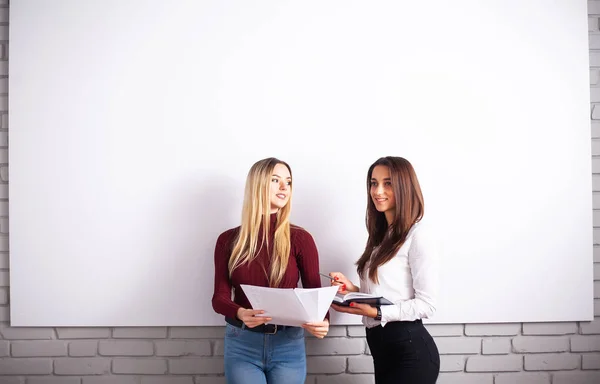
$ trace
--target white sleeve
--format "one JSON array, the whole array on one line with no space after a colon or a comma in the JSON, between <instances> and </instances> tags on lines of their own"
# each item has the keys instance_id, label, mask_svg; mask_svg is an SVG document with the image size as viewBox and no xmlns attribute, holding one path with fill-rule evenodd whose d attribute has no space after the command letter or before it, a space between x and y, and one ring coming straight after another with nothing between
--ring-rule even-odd
<instances>
[{"instance_id":1,"label":"white sleeve","mask_svg":"<svg viewBox=\"0 0 600 384\"><path fill-rule=\"evenodd\" d=\"M411 244L408 253L408 259L413 282L414 294L414 298L397 302L393 305L381 306L382 317L381 324L383 326L390 321L411 321L424 318L429 318L435 313L436 307L438 276L438 257L437 246L429 236L427 229L420 225L415 230Z\"/></svg>"}]
</instances>

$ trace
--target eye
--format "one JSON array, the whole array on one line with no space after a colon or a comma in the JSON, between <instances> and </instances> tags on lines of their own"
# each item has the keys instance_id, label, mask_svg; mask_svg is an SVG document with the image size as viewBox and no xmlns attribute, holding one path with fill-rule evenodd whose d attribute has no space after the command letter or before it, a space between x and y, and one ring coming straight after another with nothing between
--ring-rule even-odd
<instances>
[{"instance_id":1,"label":"eye","mask_svg":"<svg viewBox=\"0 0 600 384\"><path fill-rule=\"evenodd\" d=\"M274 178L270 181L274 183L279 183L279 180L276 178Z\"/></svg>"},{"instance_id":2,"label":"eye","mask_svg":"<svg viewBox=\"0 0 600 384\"><path fill-rule=\"evenodd\" d=\"M287 181L286 183L289 187L290 185L291 187L292 183L291 181Z\"/></svg>"},{"instance_id":3,"label":"eye","mask_svg":"<svg viewBox=\"0 0 600 384\"><path fill-rule=\"evenodd\" d=\"M391 184L392 186L391 181L386 181L384 185L387 186L391 186Z\"/></svg>"},{"instance_id":4,"label":"eye","mask_svg":"<svg viewBox=\"0 0 600 384\"><path fill-rule=\"evenodd\" d=\"M371 187L373 187L377 186L377 182L373 181L371 181L370 184Z\"/></svg>"}]
</instances>

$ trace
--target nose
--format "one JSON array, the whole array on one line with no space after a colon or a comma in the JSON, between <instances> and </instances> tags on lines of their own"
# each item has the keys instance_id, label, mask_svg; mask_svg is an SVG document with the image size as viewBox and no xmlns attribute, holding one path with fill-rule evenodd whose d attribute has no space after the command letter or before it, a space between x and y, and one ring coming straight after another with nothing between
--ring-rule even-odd
<instances>
[{"instance_id":1,"label":"nose","mask_svg":"<svg viewBox=\"0 0 600 384\"><path fill-rule=\"evenodd\" d=\"M286 190L288 186L287 187L287 182L283 181L281 181L280 184L280 190Z\"/></svg>"},{"instance_id":2,"label":"nose","mask_svg":"<svg viewBox=\"0 0 600 384\"><path fill-rule=\"evenodd\" d=\"M381 184L380 184L376 187L375 191L375 194L378 195L382 195L384 191L383 185Z\"/></svg>"}]
</instances>

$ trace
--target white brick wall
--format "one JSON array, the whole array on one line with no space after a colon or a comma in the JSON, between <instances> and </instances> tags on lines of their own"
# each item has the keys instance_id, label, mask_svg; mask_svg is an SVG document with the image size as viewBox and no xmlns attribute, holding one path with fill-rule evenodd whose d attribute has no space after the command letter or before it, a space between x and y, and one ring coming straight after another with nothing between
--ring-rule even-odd
<instances>
[{"instance_id":1,"label":"white brick wall","mask_svg":"<svg viewBox=\"0 0 600 384\"><path fill-rule=\"evenodd\" d=\"M9 312L8 203L8 158L9 125L7 111L8 79L8 0L0 0L0 384L223 384L223 327L91 328L14 328L8 326ZM600 384L600 0L588 2L590 45L591 146L592 150L594 227L595 292L596 321L577 323L475 324L427 325L442 353L439 384ZM325 340L307 339L308 373L307 384L374 384L372 361L365 337L364 327L358 326L335 326Z\"/></svg>"}]
</instances>

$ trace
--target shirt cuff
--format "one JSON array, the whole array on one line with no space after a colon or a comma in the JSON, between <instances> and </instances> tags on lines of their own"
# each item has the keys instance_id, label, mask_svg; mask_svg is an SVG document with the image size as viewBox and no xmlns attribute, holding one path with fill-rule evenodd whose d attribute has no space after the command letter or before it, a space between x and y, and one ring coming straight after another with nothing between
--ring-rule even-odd
<instances>
[{"instance_id":1,"label":"shirt cuff","mask_svg":"<svg viewBox=\"0 0 600 384\"><path fill-rule=\"evenodd\" d=\"M380 307L382 315L381 321L381 326L384 327L388 322L392 321L396 321L400 318L401 308L401 303L397 303L393 305L383 305Z\"/></svg>"}]
</instances>

